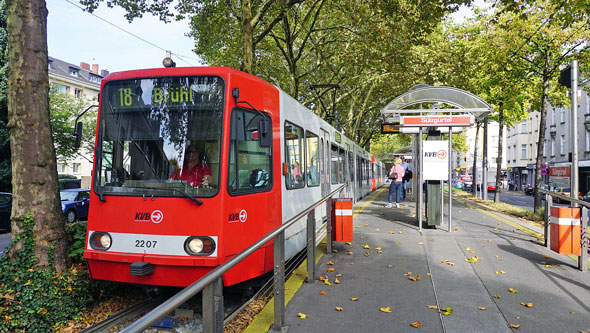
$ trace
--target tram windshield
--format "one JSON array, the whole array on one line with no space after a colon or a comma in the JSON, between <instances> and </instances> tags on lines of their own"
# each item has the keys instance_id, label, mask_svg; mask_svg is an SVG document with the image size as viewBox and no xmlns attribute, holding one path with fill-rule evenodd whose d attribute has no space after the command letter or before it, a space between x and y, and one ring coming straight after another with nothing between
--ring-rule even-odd
<instances>
[{"instance_id":1,"label":"tram windshield","mask_svg":"<svg viewBox=\"0 0 590 333\"><path fill-rule=\"evenodd\" d=\"M182 196L180 192L193 196L208 197L216 194L219 187L219 177L224 96L224 81L218 76L195 76L193 77L163 77L110 81L105 84L102 94L99 129L95 160L95 191L101 195Z\"/></svg>"}]
</instances>

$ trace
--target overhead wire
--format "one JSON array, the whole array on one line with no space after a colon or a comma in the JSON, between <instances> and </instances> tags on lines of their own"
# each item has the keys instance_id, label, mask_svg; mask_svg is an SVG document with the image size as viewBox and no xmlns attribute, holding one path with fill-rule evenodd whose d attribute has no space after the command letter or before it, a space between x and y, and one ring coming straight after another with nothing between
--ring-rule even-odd
<instances>
[{"instance_id":1,"label":"overhead wire","mask_svg":"<svg viewBox=\"0 0 590 333\"><path fill-rule=\"evenodd\" d=\"M65 1L87 13L112 26L134 37L154 47L166 52L170 50L168 50L149 41L129 31L128 31L121 27L91 12L87 12L84 8L73 2L69 0L65 0ZM193 64L185 60L184 58L197 60L197 59L186 57L188 56L182 56L176 53L170 53L174 55L179 59L191 66L195 66Z\"/></svg>"}]
</instances>

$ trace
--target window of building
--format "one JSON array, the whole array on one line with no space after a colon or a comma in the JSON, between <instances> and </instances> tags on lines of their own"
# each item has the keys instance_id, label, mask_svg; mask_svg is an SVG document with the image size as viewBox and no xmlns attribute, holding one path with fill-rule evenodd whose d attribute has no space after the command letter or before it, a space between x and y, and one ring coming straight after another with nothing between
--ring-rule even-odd
<instances>
[{"instance_id":1,"label":"window of building","mask_svg":"<svg viewBox=\"0 0 590 333\"><path fill-rule=\"evenodd\" d=\"M234 109L232 113L230 128L230 146L229 151L228 190L230 194L241 194L266 191L272 187L272 147L260 147L258 140L258 123L263 117L260 113L243 109Z\"/></svg>"},{"instance_id":2,"label":"window of building","mask_svg":"<svg viewBox=\"0 0 590 333\"><path fill-rule=\"evenodd\" d=\"M303 160L304 139L303 135L304 133L302 128L294 124L287 121L285 124L285 139L287 171L286 179L287 188L290 189L303 188L305 185L305 180L304 169L301 164Z\"/></svg>"},{"instance_id":3,"label":"window of building","mask_svg":"<svg viewBox=\"0 0 590 333\"><path fill-rule=\"evenodd\" d=\"M510 156L511 149L510 151L510 146L508 146L507 149L507 155L509 160L510 158L511 154Z\"/></svg>"},{"instance_id":4,"label":"window of building","mask_svg":"<svg viewBox=\"0 0 590 333\"><path fill-rule=\"evenodd\" d=\"M66 94L68 94L70 90L70 87L65 85L60 85L58 88L59 93Z\"/></svg>"},{"instance_id":5,"label":"window of building","mask_svg":"<svg viewBox=\"0 0 590 333\"><path fill-rule=\"evenodd\" d=\"M306 131L306 168L307 182L307 186L319 186L319 141L318 136L310 132Z\"/></svg>"},{"instance_id":6,"label":"window of building","mask_svg":"<svg viewBox=\"0 0 590 333\"><path fill-rule=\"evenodd\" d=\"M95 82L99 83L101 82L101 78L99 76L95 75L94 75L90 73L89 76L89 80Z\"/></svg>"},{"instance_id":7,"label":"window of building","mask_svg":"<svg viewBox=\"0 0 590 333\"><path fill-rule=\"evenodd\" d=\"M522 121L521 126L521 133L526 133L527 131L527 121L526 119Z\"/></svg>"},{"instance_id":8,"label":"window of building","mask_svg":"<svg viewBox=\"0 0 590 333\"><path fill-rule=\"evenodd\" d=\"M560 140L560 154L564 155L566 150L565 145L565 135L561 135Z\"/></svg>"},{"instance_id":9,"label":"window of building","mask_svg":"<svg viewBox=\"0 0 590 333\"><path fill-rule=\"evenodd\" d=\"M551 156L555 156L555 139L553 138L551 138Z\"/></svg>"},{"instance_id":10,"label":"window of building","mask_svg":"<svg viewBox=\"0 0 590 333\"><path fill-rule=\"evenodd\" d=\"M69 74L73 76L79 76L79 70L75 68L71 67L69 67Z\"/></svg>"},{"instance_id":11,"label":"window of building","mask_svg":"<svg viewBox=\"0 0 590 333\"><path fill-rule=\"evenodd\" d=\"M513 161L516 161L517 157L517 146L515 145L513 145Z\"/></svg>"},{"instance_id":12,"label":"window of building","mask_svg":"<svg viewBox=\"0 0 590 333\"><path fill-rule=\"evenodd\" d=\"M548 156L546 154L546 141L544 141L543 144L543 155L544 157Z\"/></svg>"},{"instance_id":13,"label":"window of building","mask_svg":"<svg viewBox=\"0 0 590 333\"><path fill-rule=\"evenodd\" d=\"M521 147L521 157L522 159L526 159L527 157L527 148L526 144L522 144Z\"/></svg>"},{"instance_id":14,"label":"window of building","mask_svg":"<svg viewBox=\"0 0 590 333\"><path fill-rule=\"evenodd\" d=\"M72 168L73 175L74 174L79 174L80 172L80 168L81 164L79 163L73 163Z\"/></svg>"},{"instance_id":15,"label":"window of building","mask_svg":"<svg viewBox=\"0 0 590 333\"><path fill-rule=\"evenodd\" d=\"M556 112L555 108L552 108L551 117L551 125L555 125L555 112Z\"/></svg>"},{"instance_id":16,"label":"window of building","mask_svg":"<svg viewBox=\"0 0 590 333\"><path fill-rule=\"evenodd\" d=\"M53 63L52 59L51 61L50 59L48 62L48 69L51 70L54 68Z\"/></svg>"},{"instance_id":17,"label":"window of building","mask_svg":"<svg viewBox=\"0 0 590 333\"><path fill-rule=\"evenodd\" d=\"M585 133L585 151L590 151L590 131L586 130Z\"/></svg>"},{"instance_id":18,"label":"window of building","mask_svg":"<svg viewBox=\"0 0 590 333\"><path fill-rule=\"evenodd\" d=\"M529 144L529 150L530 152L529 159L532 159L535 151L537 151L535 150L537 149L533 150L533 145L531 144Z\"/></svg>"},{"instance_id":19,"label":"window of building","mask_svg":"<svg viewBox=\"0 0 590 333\"><path fill-rule=\"evenodd\" d=\"M58 163L57 165L58 173L66 173L66 167L64 163Z\"/></svg>"},{"instance_id":20,"label":"window of building","mask_svg":"<svg viewBox=\"0 0 590 333\"><path fill-rule=\"evenodd\" d=\"M75 98L81 98L82 96L82 90L80 89L75 88L74 93Z\"/></svg>"},{"instance_id":21,"label":"window of building","mask_svg":"<svg viewBox=\"0 0 590 333\"><path fill-rule=\"evenodd\" d=\"M560 119L561 123L565 123L565 117L566 115L565 108L561 108L560 111Z\"/></svg>"}]
</instances>

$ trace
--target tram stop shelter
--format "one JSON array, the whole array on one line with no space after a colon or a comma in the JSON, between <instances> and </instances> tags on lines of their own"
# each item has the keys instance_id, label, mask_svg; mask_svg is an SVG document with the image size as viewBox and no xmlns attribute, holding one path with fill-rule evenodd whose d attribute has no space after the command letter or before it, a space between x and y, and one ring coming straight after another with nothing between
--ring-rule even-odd
<instances>
[{"instance_id":1,"label":"tram stop shelter","mask_svg":"<svg viewBox=\"0 0 590 333\"><path fill-rule=\"evenodd\" d=\"M472 125L476 122L484 124L482 171L482 178L485 185L487 178L487 131L488 115L494 110L491 106L479 97L469 92L457 88L444 86L430 86L423 83L415 86L405 93L397 97L381 109L382 121L382 133L408 133L413 134L414 168L417 180L414 184L413 193L419 193L415 196L416 204L416 216L420 231L422 227L424 195L423 182L428 179L428 184L426 188L426 214L428 226L440 225L443 218L443 180L448 179L449 188L448 217L448 231L451 231L452 191L452 133L461 131L461 127L467 127ZM482 198L487 198L487 186L481 186ZM448 133L448 142L442 141L442 133ZM441 161L448 163L447 167L430 167L434 165L441 166ZM448 178L441 174L439 170L448 170ZM429 168L425 174L424 161L429 163ZM477 174L474 169L475 188L477 189ZM423 133L427 134L426 142L423 141ZM423 148L426 143L428 150Z\"/></svg>"}]
</instances>

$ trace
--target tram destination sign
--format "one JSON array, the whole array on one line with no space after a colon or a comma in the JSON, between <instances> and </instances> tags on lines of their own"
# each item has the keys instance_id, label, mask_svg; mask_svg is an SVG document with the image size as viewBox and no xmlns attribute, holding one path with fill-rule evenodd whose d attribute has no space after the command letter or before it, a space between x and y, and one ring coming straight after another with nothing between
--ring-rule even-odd
<instances>
[{"instance_id":1,"label":"tram destination sign","mask_svg":"<svg viewBox=\"0 0 590 333\"><path fill-rule=\"evenodd\" d=\"M400 124L398 123L382 123L381 126L381 134L399 134L400 132Z\"/></svg>"},{"instance_id":2,"label":"tram destination sign","mask_svg":"<svg viewBox=\"0 0 590 333\"><path fill-rule=\"evenodd\" d=\"M472 115L434 115L430 116L405 116L401 117L400 122L401 127L466 127L472 125L474 119Z\"/></svg>"}]
</instances>

